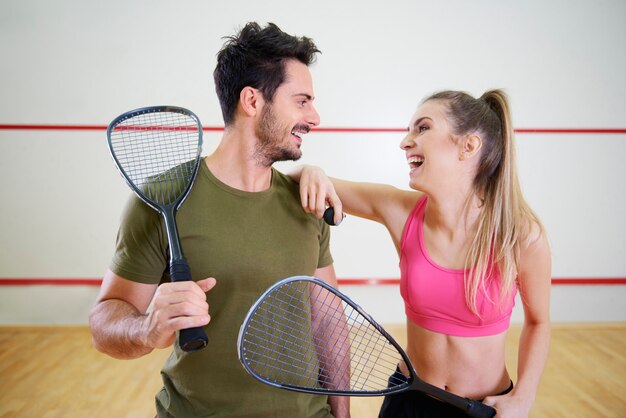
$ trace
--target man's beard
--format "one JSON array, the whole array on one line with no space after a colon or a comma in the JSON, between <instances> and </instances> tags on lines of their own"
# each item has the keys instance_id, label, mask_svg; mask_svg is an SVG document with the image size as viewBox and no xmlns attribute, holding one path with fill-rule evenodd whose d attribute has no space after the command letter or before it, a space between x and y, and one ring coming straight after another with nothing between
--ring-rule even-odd
<instances>
[{"instance_id":1,"label":"man's beard","mask_svg":"<svg viewBox=\"0 0 626 418\"><path fill-rule=\"evenodd\" d=\"M263 110L260 123L256 129L256 134L259 140L255 147L253 156L260 165L268 167L278 161L295 161L301 158L302 153L299 148L292 149L289 144L284 144L285 138L291 136L292 128L285 126L281 126L274 113L272 105L268 104Z\"/></svg>"}]
</instances>

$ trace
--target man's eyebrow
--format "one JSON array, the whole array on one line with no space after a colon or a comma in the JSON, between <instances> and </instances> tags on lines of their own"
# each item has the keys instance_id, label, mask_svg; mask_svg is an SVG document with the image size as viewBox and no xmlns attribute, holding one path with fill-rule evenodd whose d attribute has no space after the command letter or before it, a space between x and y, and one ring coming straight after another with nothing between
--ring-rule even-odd
<instances>
[{"instance_id":1,"label":"man's eyebrow","mask_svg":"<svg viewBox=\"0 0 626 418\"><path fill-rule=\"evenodd\" d=\"M301 96L307 99L308 100L313 100L313 96L310 95L306 93L297 93L292 96L295 97Z\"/></svg>"}]
</instances>

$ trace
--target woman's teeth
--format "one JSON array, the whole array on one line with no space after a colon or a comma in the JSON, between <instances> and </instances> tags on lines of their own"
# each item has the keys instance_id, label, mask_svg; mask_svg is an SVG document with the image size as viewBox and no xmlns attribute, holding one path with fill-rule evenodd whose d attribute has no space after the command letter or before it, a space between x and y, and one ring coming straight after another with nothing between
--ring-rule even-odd
<instances>
[{"instance_id":1,"label":"woman's teeth","mask_svg":"<svg viewBox=\"0 0 626 418\"><path fill-rule=\"evenodd\" d=\"M416 168L422 165L423 161L424 163L424 158L420 156L414 156L407 158L407 162L411 168Z\"/></svg>"}]
</instances>

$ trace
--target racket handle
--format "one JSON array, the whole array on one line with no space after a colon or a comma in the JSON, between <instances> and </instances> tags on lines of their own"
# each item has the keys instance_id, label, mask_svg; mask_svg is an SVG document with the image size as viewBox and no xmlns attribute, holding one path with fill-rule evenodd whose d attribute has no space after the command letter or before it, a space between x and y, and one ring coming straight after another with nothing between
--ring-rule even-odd
<instances>
[{"instance_id":1,"label":"racket handle","mask_svg":"<svg viewBox=\"0 0 626 418\"><path fill-rule=\"evenodd\" d=\"M496 415L496 411L493 407L486 405L479 401L472 400L468 400L468 404L466 412L468 415L474 418L491 418Z\"/></svg>"},{"instance_id":2,"label":"racket handle","mask_svg":"<svg viewBox=\"0 0 626 418\"><path fill-rule=\"evenodd\" d=\"M208 339L202 327L193 327L195 328L182 329L179 333L179 345L182 350L188 352L192 352L197 351L206 347L208 343Z\"/></svg>"},{"instance_id":3,"label":"racket handle","mask_svg":"<svg viewBox=\"0 0 626 418\"><path fill-rule=\"evenodd\" d=\"M323 217L324 221L329 225L332 226L336 226L334 219L335 212L333 207L328 207L324 212Z\"/></svg>"},{"instance_id":4,"label":"racket handle","mask_svg":"<svg viewBox=\"0 0 626 418\"><path fill-rule=\"evenodd\" d=\"M191 352L199 350L207 346L208 342L208 338L203 328L201 327L195 327L193 328L183 329L179 331L179 335L178 342L181 349L187 352ZM186 261L183 258L182 260L174 261L170 264L170 275L171 281L192 281L190 269Z\"/></svg>"}]
</instances>

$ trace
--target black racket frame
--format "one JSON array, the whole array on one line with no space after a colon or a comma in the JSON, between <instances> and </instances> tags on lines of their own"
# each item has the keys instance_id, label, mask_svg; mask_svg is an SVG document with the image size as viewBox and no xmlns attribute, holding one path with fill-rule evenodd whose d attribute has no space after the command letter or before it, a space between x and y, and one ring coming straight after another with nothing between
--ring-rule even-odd
<instances>
[{"instance_id":1,"label":"black racket frame","mask_svg":"<svg viewBox=\"0 0 626 418\"><path fill-rule=\"evenodd\" d=\"M496 413L495 409L477 400L468 399L444 390L421 380L415 371L406 353L392 336L365 311L349 297L320 279L309 276L294 276L280 280L265 291L250 308L240 328L237 343L237 349L240 362L248 373L261 382L278 388L313 394L322 394L340 396L376 396L389 395L410 390L414 390L422 392L465 411L470 416L476 418L492 418ZM405 382L384 390L364 391L337 390L322 388L308 388L299 386L284 384L265 379L257 375L253 368L247 363L245 346L244 342L249 323L260 305L277 289L296 281L309 282L322 287L338 297L361 315L395 347L409 370L410 375Z\"/></svg>"},{"instance_id":2,"label":"black racket frame","mask_svg":"<svg viewBox=\"0 0 626 418\"><path fill-rule=\"evenodd\" d=\"M191 111L183 107L167 106L152 106L135 109L124 113L115 118L109 125L107 129L107 142L110 153L118 170L130 188L142 201L163 216L167 232L170 255L170 275L171 281L185 281L192 280L190 268L184 257L180 242L175 219L176 212L186 199L198 173L203 140L202 136L203 130L199 118ZM169 204L157 204L145 196L144 192L137 187L131 179L116 155L112 141L112 131L123 122L135 117L151 113L165 113L163 112L177 113L187 116L194 120L198 129L198 147L192 175L179 197ZM208 339L202 327L197 327L180 330L178 342L182 350L190 352L204 348L208 343Z\"/></svg>"}]
</instances>

